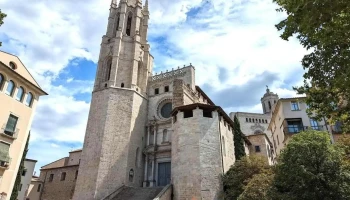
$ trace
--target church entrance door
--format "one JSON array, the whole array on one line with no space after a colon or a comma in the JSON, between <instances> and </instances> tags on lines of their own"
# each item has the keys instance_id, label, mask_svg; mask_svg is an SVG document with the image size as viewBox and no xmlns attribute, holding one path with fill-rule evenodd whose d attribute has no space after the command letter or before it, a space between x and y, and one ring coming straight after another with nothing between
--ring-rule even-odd
<instances>
[{"instance_id":1,"label":"church entrance door","mask_svg":"<svg viewBox=\"0 0 350 200\"><path fill-rule=\"evenodd\" d=\"M158 186L165 186L169 184L170 184L171 178L171 164L170 162L167 162L163 163L159 163L158 166Z\"/></svg>"}]
</instances>

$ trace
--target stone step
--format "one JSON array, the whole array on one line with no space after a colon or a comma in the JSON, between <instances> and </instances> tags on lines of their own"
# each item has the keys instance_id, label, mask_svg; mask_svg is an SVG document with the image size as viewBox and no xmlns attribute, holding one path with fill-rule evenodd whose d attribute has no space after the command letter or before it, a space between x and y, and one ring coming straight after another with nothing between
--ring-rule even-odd
<instances>
[{"instance_id":1,"label":"stone step","mask_svg":"<svg viewBox=\"0 0 350 200\"><path fill-rule=\"evenodd\" d=\"M162 191L163 187L150 187L146 188L138 187L132 187L124 186L120 192L114 197L113 196L112 200L152 200Z\"/></svg>"}]
</instances>

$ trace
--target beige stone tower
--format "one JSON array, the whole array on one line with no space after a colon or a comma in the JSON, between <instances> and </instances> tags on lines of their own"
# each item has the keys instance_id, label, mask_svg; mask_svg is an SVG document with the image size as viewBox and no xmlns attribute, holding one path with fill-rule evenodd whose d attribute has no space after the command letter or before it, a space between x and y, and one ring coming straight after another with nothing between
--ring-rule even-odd
<instances>
[{"instance_id":1,"label":"beige stone tower","mask_svg":"<svg viewBox=\"0 0 350 200\"><path fill-rule=\"evenodd\" d=\"M141 0L120 0L119 5L113 0L111 4L106 35L102 39L100 54L88 121L77 183L73 199L80 200L102 199L123 185L132 186L142 186L143 166L141 157L147 117L147 88L148 78L151 74L153 62L153 58L149 52L150 47L147 41L147 34L149 15L147 2L143 8Z\"/></svg>"},{"instance_id":2,"label":"beige stone tower","mask_svg":"<svg viewBox=\"0 0 350 200\"><path fill-rule=\"evenodd\" d=\"M267 87L266 92L262 98L261 97L261 101L263 109L264 114L271 114L273 110L273 107L279 99L278 95L270 91L270 90L267 85Z\"/></svg>"}]
</instances>

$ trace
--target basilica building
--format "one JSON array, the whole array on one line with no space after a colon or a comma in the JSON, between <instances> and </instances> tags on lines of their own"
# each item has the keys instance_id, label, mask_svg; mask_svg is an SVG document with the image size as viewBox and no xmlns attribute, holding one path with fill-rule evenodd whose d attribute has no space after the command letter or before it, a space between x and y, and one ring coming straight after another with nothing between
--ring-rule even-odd
<instances>
[{"instance_id":1,"label":"basilica building","mask_svg":"<svg viewBox=\"0 0 350 200\"><path fill-rule=\"evenodd\" d=\"M153 58L147 38L148 27L150 16L148 8L148 0L144 6L140 0L120 0L119 4L113 0L110 9L107 31L102 38L100 54L85 137L73 199L78 200L123 199L138 199L124 196L128 194L128 190L136 196L139 190L143 199L153 198L182 200L189 199L206 199L211 200L218 199L222 190L221 177L235 162L233 138L233 122L231 117L224 112L222 108L216 105L195 82L195 67L191 64L158 74L153 74ZM252 143L245 136L245 147L248 155ZM266 119L263 115L261 120Z\"/></svg>"}]
</instances>

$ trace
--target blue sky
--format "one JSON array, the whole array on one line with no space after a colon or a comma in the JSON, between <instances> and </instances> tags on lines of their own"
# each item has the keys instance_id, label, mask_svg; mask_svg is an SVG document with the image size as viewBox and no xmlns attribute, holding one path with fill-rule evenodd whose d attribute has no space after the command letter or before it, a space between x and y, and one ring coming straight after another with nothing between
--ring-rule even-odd
<instances>
[{"instance_id":1,"label":"blue sky","mask_svg":"<svg viewBox=\"0 0 350 200\"><path fill-rule=\"evenodd\" d=\"M202 87L216 104L220 105L228 112L238 111L253 112L262 112L259 99L264 93L266 84L281 97L290 97L296 95L291 86L301 85L303 71L300 61L306 51L293 39L288 42L281 39L274 25L284 18L284 14L275 12L276 6L269 0L149 0L151 17L149 32L149 41L151 45L151 52L155 58L154 72L158 72L192 63L196 68L196 84ZM24 0L17 0L15 5L12 0L0 0L0 9L8 15L0 29L0 39L3 43L1 50L18 55L22 61L49 95L40 99L32 126L30 148L28 158L37 159L36 174L38 175L40 167L62 157L68 156L68 151L82 147L85 131L91 95L102 36L105 32L109 11L110 0L98 0L52 1L38 0L30 3Z\"/></svg>"}]
</instances>

